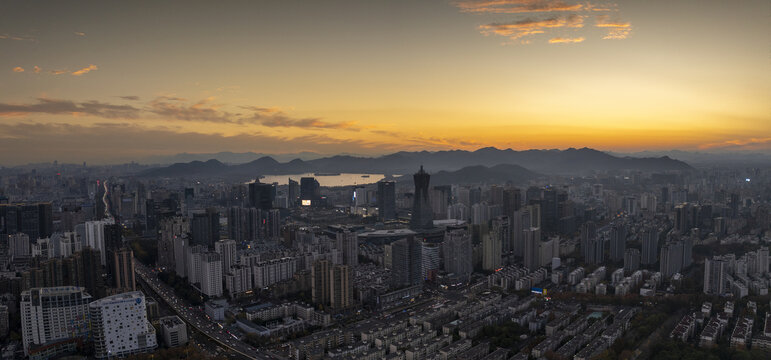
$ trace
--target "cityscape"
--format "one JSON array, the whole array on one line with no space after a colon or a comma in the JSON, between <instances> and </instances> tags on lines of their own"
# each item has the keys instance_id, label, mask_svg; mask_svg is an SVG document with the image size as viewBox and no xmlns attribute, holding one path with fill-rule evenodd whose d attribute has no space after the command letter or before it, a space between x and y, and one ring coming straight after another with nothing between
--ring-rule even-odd
<instances>
[{"instance_id":1,"label":"cityscape","mask_svg":"<svg viewBox=\"0 0 771 360\"><path fill-rule=\"evenodd\" d=\"M588 2L552 0L370 1L189 1L105 3L8 0L0 4L0 224L0 359L61 359L524 360L771 359L771 111L771 66L768 62L768 40L771 10L764 1Z\"/></svg>"}]
</instances>

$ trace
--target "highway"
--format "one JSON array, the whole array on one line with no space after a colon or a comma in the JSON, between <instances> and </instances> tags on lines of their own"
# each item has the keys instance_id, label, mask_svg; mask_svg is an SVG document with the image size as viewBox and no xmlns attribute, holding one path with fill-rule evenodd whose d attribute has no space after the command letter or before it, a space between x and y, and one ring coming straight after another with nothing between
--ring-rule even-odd
<instances>
[{"instance_id":1,"label":"highway","mask_svg":"<svg viewBox=\"0 0 771 360\"><path fill-rule=\"evenodd\" d=\"M161 299L173 309L181 319L223 347L250 359L264 360L273 359L284 359L263 349L256 348L234 338L222 329L219 324L211 321L201 312L193 308L186 302L175 295L173 289L159 279L158 276L145 266L138 262L135 262L135 271L139 278L143 281L156 293L157 297Z\"/></svg>"}]
</instances>

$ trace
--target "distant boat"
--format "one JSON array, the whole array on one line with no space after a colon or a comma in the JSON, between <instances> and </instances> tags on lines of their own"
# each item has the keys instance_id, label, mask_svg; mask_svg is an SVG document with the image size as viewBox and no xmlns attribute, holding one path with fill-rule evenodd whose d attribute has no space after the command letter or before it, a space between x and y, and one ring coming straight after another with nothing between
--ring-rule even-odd
<instances>
[{"instance_id":1,"label":"distant boat","mask_svg":"<svg viewBox=\"0 0 771 360\"><path fill-rule=\"evenodd\" d=\"M314 173L314 176L337 176L342 175L339 173Z\"/></svg>"},{"instance_id":2,"label":"distant boat","mask_svg":"<svg viewBox=\"0 0 771 360\"><path fill-rule=\"evenodd\" d=\"M364 178L368 178L371 176L369 175L363 175L360 177Z\"/></svg>"}]
</instances>

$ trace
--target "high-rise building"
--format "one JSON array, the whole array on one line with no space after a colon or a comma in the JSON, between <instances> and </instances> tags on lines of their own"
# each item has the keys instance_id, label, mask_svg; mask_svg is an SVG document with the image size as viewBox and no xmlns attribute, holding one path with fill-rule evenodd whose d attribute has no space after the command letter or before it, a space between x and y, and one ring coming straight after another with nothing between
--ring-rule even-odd
<instances>
[{"instance_id":1,"label":"high-rise building","mask_svg":"<svg viewBox=\"0 0 771 360\"><path fill-rule=\"evenodd\" d=\"M423 278L421 273L422 263L422 247L420 242L413 236L409 236L391 243L391 260L392 264L391 275L392 282L395 287L409 286L422 284Z\"/></svg>"},{"instance_id":2,"label":"high-rise building","mask_svg":"<svg viewBox=\"0 0 771 360\"><path fill-rule=\"evenodd\" d=\"M683 243L680 241L672 241L665 243L661 248L660 255L660 272L665 278L669 278L682 270L683 252Z\"/></svg>"},{"instance_id":3,"label":"high-rise building","mask_svg":"<svg viewBox=\"0 0 771 360\"><path fill-rule=\"evenodd\" d=\"M395 181L380 181L378 184L378 191L377 196L379 220L383 221L396 219L395 185Z\"/></svg>"},{"instance_id":4,"label":"high-rise building","mask_svg":"<svg viewBox=\"0 0 771 360\"><path fill-rule=\"evenodd\" d=\"M328 304L330 300L329 296L330 292L329 275L330 269L333 264L326 260L319 260L314 263L312 269L312 300L314 304Z\"/></svg>"},{"instance_id":5,"label":"high-rise building","mask_svg":"<svg viewBox=\"0 0 771 360\"><path fill-rule=\"evenodd\" d=\"M206 245L209 249L213 247L215 242L219 240L220 227L219 220L219 213L213 208L208 208L205 212L201 211L193 213L191 224L192 237L191 244L200 245Z\"/></svg>"},{"instance_id":6,"label":"high-rise building","mask_svg":"<svg viewBox=\"0 0 771 360\"><path fill-rule=\"evenodd\" d=\"M300 180L300 201L303 206L316 206L315 203L321 199L321 195L319 182L315 178L311 177L302 177Z\"/></svg>"},{"instance_id":7,"label":"high-rise building","mask_svg":"<svg viewBox=\"0 0 771 360\"><path fill-rule=\"evenodd\" d=\"M114 357L123 357L127 355L153 351L157 346L155 328L147 319L145 296L140 291L133 291L110 296L91 302L88 306L94 346L94 358L103 359Z\"/></svg>"},{"instance_id":8,"label":"high-rise building","mask_svg":"<svg viewBox=\"0 0 771 360\"><path fill-rule=\"evenodd\" d=\"M501 245L501 253L506 256L510 254L513 250L511 225L509 216L505 215L501 215L493 219L492 224L492 229L491 236L495 236L499 239L497 240Z\"/></svg>"},{"instance_id":9,"label":"high-rise building","mask_svg":"<svg viewBox=\"0 0 771 360\"><path fill-rule=\"evenodd\" d=\"M234 265L228 269L228 271L225 275L225 287L228 291L231 297L253 289L252 268L248 266L240 265Z\"/></svg>"},{"instance_id":10,"label":"high-rise building","mask_svg":"<svg viewBox=\"0 0 771 360\"><path fill-rule=\"evenodd\" d=\"M40 238L45 238L50 237L53 231L52 203L35 203L33 204L0 204L0 235L9 235L19 232L27 234L32 242Z\"/></svg>"},{"instance_id":11,"label":"high-rise building","mask_svg":"<svg viewBox=\"0 0 771 360\"><path fill-rule=\"evenodd\" d=\"M288 201L288 207L293 208L296 206L300 196L300 187L298 182L289 178L288 181L287 193Z\"/></svg>"},{"instance_id":12,"label":"high-rise building","mask_svg":"<svg viewBox=\"0 0 771 360\"><path fill-rule=\"evenodd\" d=\"M111 251L111 257L110 266L111 270L109 274L112 279L113 285L119 292L128 292L136 290L135 271L135 266L133 252L130 248L122 248L116 251Z\"/></svg>"},{"instance_id":13,"label":"high-rise building","mask_svg":"<svg viewBox=\"0 0 771 360\"><path fill-rule=\"evenodd\" d=\"M249 184L249 203L251 207L257 208L263 210L267 210L273 208L273 201L275 197L275 190L273 184L266 184L256 181Z\"/></svg>"},{"instance_id":14,"label":"high-rise building","mask_svg":"<svg viewBox=\"0 0 771 360\"><path fill-rule=\"evenodd\" d=\"M0 305L0 338L3 338L9 335L9 317L8 306L4 305Z\"/></svg>"},{"instance_id":15,"label":"high-rise building","mask_svg":"<svg viewBox=\"0 0 771 360\"><path fill-rule=\"evenodd\" d=\"M540 228L531 227L523 230L524 247L523 250L523 259L524 267L531 271L535 271L541 266L540 261L540 252L541 232Z\"/></svg>"},{"instance_id":16,"label":"high-rise building","mask_svg":"<svg viewBox=\"0 0 771 360\"><path fill-rule=\"evenodd\" d=\"M84 241L84 247L88 247L100 251L100 259L102 266L106 265L107 250L105 240L105 227L115 223L110 219L106 220L92 221L86 221L84 229L86 234L81 234L81 237Z\"/></svg>"},{"instance_id":17,"label":"high-rise building","mask_svg":"<svg viewBox=\"0 0 771 360\"><path fill-rule=\"evenodd\" d=\"M630 274L638 270L640 266L640 251L637 249L631 248L626 250L624 256L624 270L626 274Z\"/></svg>"},{"instance_id":18,"label":"high-rise building","mask_svg":"<svg viewBox=\"0 0 771 360\"><path fill-rule=\"evenodd\" d=\"M494 271L501 267L501 237L494 233L483 234L482 245L483 254L482 265L483 270Z\"/></svg>"},{"instance_id":19,"label":"high-rise building","mask_svg":"<svg viewBox=\"0 0 771 360\"><path fill-rule=\"evenodd\" d=\"M89 315L88 306L92 298L83 287L63 286L61 287L33 288L21 293L20 306L23 344L25 355L29 356L41 350L51 355L52 349L58 348L61 343L80 338L84 339L89 336Z\"/></svg>"},{"instance_id":20,"label":"high-rise building","mask_svg":"<svg viewBox=\"0 0 771 360\"><path fill-rule=\"evenodd\" d=\"M705 258L704 283L703 293L711 295L722 295L726 292L727 288L726 284L729 265L729 260L720 256L716 256L711 259Z\"/></svg>"},{"instance_id":21,"label":"high-rise building","mask_svg":"<svg viewBox=\"0 0 771 360\"><path fill-rule=\"evenodd\" d=\"M659 232L654 228L647 228L643 231L641 240L642 244L641 259L641 264L645 265L649 265L654 264L658 261L658 248Z\"/></svg>"},{"instance_id":22,"label":"high-rise building","mask_svg":"<svg viewBox=\"0 0 771 360\"><path fill-rule=\"evenodd\" d=\"M159 318L159 325L162 338L167 347L171 348L183 345L188 342L187 326L177 315Z\"/></svg>"},{"instance_id":23,"label":"high-rise building","mask_svg":"<svg viewBox=\"0 0 771 360\"><path fill-rule=\"evenodd\" d=\"M427 242L421 242L421 276L426 280L433 280L435 273L439 270L441 262L440 247L439 243Z\"/></svg>"},{"instance_id":24,"label":"high-rise building","mask_svg":"<svg viewBox=\"0 0 771 360\"><path fill-rule=\"evenodd\" d=\"M358 254L359 246L357 233L349 230L336 232L336 248L340 251L343 256L343 264L353 267L358 265Z\"/></svg>"},{"instance_id":25,"label":"high-rise building","mask_svg":"<svg viewBox=\"0 0 771 360\"><path fill-rule=\"evenodd\" d=\"M157 262L159 267L164 267L175 270L177 261L184 264L184 259L182 258L175 257L174 246L175 239L180 238L190 232L190 223L186 217L172 217L161 220L159 229L160 237L158 243L158 247Z\"/></svg>"},{"instance_id":26,"label":"high-rise building","mask_svg":"<svg viewBox=\"0 0 771 360\"><path fill-rule=\"evenodd\" d=\"M223 280L222 261L219 253L213 252L205 252L200 255L200 271L199 276L201 293L210 297L220 297L223 293Z\"/></svg>"},{"instance_id":27,"label":"high-rise building","mask_svg":"<svg viewBox=\"0 0 771 360\"><path fill-rule=\"evenodd\" d=\"M353 299L353 286L351 278L351 268L346 265L335 265L331 267L329 274L330 279L329 284L330 293L329 297L330 301L330 307L333 309L343 309L351 307Z\"/></svg>"},{"instance_id":28,"label":"high-rise building","mask_svg":"<svg viewBox=\"0 0 771 360\"><path fill-rule=\"evenodd\" d=\"M265 227L263 223L265 212L257 208L239 207L232 207L228 209L227 215L228 237L238 243L242 243L252 241L264 240L265 236Z\"/></svg>"},{"instance_id":29,"label":"high-rise building","mask_svg":"<svg viewBox=\"0 0 771 360\"><path fill-rule=\"evenodd\" d=\"M22 259L29 259L31 256L31 245L29 235L22 233L14 233L16 234L7 235L8 241L9 257L10 255L11 260Z\"/></svg>"},{"instance_id":30,"label":"high-rise building","mask_svg":"<svg viewBox=\"0 0 771 360\"><path fill-rule=\"evenodd\" d=\"M503 190L503 199L502 208L503 214L512 217L515 211L517 211L521 208L522 202L521 191L517 188L507 188Z\"/></svg>"},{"instance_id":31,"label":"high-rise building","mask_svg":"<svg viewBox=\"0 0 771 360\"><path fill-rule=\"evenodd\" d=\"M413 175L415 190L413 202L413 208L411 217L410 228L414 230L424 230L433 228L433 216L429 199L429 189L430 175L424 171L422 165L420 170Z\"/></svg>"},{"instance_id":32,"label":"high-rise building","mask_svg":"<svg viewBox=\"0 0 771 360\"><path fill-rule=\"evenodd\" d=\"M585 262L591 264L596 262L595 256L596 254L596 249L597 231L596 224L592 221L588 221L582 225L580 234L580 238L581 242L580 245L582 254Z\"/></svg>"},{"instance_id":33,"label":"high-rise building","mask_svg":"<svg viewBox=\"0 0 771 360\"><path fill-rule=\"evenodd\" d=\"M455 274L462 277L465 277L471 274L473 270L472 259L472 247L471 236L465 228L448 228L445 234L445 238L443 244L444 270L448 273Z\"/></svg>"},{"instance_id":34,"label":"high-rise building","mask_svg":"<svg viewBox=\"0 0 771 360\"><path fill-rule=\"evenodd\" d=\"M623 260L626 249L626 237L627 233L626 228L623 224L617 224L612 227L610 231L610 259L615 262Z\"/></svg>"},{"instance_id":35,"label":"high-rise building","mask_svg":"<svg viewBox=\"0 0 771 360\"><path fill-rule=\"evenodd\" d=\"M215 242L214 251L220 254L222 262L223 268L222 272L225 274L229 272L229 269L237 263L237 246L235 241L231 239L225 239Z\"/></svg>"}]
</instances>

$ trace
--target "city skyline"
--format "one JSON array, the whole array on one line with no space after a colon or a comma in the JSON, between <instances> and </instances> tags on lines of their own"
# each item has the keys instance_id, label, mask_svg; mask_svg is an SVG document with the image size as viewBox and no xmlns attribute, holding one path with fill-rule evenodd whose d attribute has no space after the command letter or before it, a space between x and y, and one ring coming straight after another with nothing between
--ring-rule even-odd
<instances>
[{"instance_id":1,"label":"city skyline","mask_svg":"<svg viewBox=\"0 0 771 360\"><path fill-rule=\"evenodd\" d=\"M228 151L281 154L309 151L327 154L346 153L378 155L404 150L472 150L488 146L518 150L581 147L620 152L677 149L695 151L771 151L771 115L768 107L771 79L767 43L755 40L771 30L767 3L752 0L739 4L717 1L594 2L514 0L488 1L465 0L421 2L227 2L214 6L204 2L135 2L123 4L9 1L0 6L0 83L0 163L6 166L57 160L61 162L118 163L155 155Z\"/></svg>"}]
</instances>

